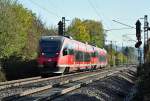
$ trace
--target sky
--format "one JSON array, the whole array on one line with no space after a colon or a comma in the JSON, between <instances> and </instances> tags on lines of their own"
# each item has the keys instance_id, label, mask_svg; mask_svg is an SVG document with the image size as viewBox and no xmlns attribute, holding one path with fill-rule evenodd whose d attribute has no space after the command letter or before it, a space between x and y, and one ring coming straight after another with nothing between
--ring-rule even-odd
<instances>
[{"instance_id":1,"label":"sky","mask_svg":"<svg viewBox=\"0 0 150 101\"><path fill-rule=\"evenodd\" d=\"M66 21L66 25L70 24L72 19L77 18L79 18L83 20L88 19L92 20L101 21L104 27L104 29L108 29L107 30L111 29L130 28L128 27L112 21L115 20L125 24L135 27L135 23L139 18L143 26L143 19L140 19L144 17L144 15L150 15L150 0L18 0L19 4L20 3L26 8L30 10L38 16L45 23L47 27L53 26L57 27L58 22L60 21L62 17L64 17L68 20L70 20L71 21ZM122 41L124 46L133 46L134 48L136 38L135 33L135 29L125 29L121 30L116 30L106 31L106 36L107 34L106 40L111 40L115 42L116 40L116 44L122 46ZM109 41L105 43L109 45ZM129 40L134 40L132 41L127 41Z\"/></svg>"}]
</instances>

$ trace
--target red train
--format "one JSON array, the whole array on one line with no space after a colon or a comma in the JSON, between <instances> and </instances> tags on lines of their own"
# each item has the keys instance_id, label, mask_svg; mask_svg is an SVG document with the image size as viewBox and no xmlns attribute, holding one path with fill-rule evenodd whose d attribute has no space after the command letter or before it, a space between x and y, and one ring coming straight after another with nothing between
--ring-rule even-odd
<instances>
[{"instance_id":1,"label":"red train","mask_svg":"<svg viewBox=\"0 0 150 101\"><path fill-rule=\"evenodd\" d=\"M94 69L106 66L107 64L107 54L106 50L100 48L87 44L62 36L42 36L39 42L39 50L38 63L40 71L42 74L57 73L65 73L79 70L88 69Z\"/></svg>"}]
</instances>

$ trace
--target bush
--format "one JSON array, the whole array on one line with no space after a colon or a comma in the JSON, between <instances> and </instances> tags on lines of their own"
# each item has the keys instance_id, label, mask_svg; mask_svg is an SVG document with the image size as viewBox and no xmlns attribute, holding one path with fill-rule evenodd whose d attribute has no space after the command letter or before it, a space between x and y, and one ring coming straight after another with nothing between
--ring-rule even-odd
<instances>
[{"instance_id":1,"label":"bush","mask_svg":"<svg viewBox=\"0 0 150 101\"><path fill-rule=\"evenodd\" d=\"M0 72L0 82L6 81L6 79L5 75L1 70Z\"/></svg>"},{"instance_id":2,"label":"bush","mask_svg":"<svg viewBox=\"0 0 150 101\"><path fill-rule=\"evenodd\" d=\"M21 57L19 57L11 56L11 57L2 61L3 70L5 74L6 79L9 80L21 79L26 78L37 76L39 76L37 65L36 59L32 60L28 60L24 61L21 60Z\"/></svg>"},{"instance_id":3,"label":"bush","mask_svg":"<svg viewBox=\"0 0 150 101\"><path fill-rule=\"evenodd\" d=\"M3 72L0 72L0 79L1 81L5 80L5 77L7 80L20 79L25 77L29 77L33 76L38 75L36 66L36 62L35 60L37 56L38 42L41 35L44 35L41 33L44 33L48 35L49 31L49 29L45 27L44 23L42 23L42 21L31 11L25 8L15 0L0 0L0 47L0 66L0 70L2 69ZM5 72L5 76L4 74Z\"/></svg>"}]
</instances>

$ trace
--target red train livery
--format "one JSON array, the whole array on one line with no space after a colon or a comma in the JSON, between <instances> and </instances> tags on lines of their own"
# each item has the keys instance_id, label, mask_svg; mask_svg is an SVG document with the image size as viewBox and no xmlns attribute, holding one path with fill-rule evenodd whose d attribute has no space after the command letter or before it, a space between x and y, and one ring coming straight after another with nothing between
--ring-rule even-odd
<instances>
[{"instance_id":1,"label":"red train livery","mask_svg":"<svg viewBox=\"0 0 150 101\"><path fill-rule=\"evenodd\" d=\"M101 67L103 67L107 65L107 54L106 50L100 48L87 44L62 36L42 36L39 42L39 51L38 62L39 68L41 73L47 73L45 74L52 73L63 73L70 72L78 70L89 69L95 69Z\"/></svg>"}]
</instances>

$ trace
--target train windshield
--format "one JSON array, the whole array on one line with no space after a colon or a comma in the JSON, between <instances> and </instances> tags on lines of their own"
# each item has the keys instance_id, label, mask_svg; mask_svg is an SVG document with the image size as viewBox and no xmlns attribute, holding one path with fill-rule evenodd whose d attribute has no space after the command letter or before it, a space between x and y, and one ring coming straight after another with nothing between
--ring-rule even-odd
<instances>
[{"instance_id":1,"label":"train windshield","mask_svg":"<svg viewBox=\"0 0 150 101\"><path fill-rule=\"evenodd\" d=\"M58 54L56 53L59 53L61 44L61 41L59 40L42 40L41 39L40 44L41 54L42 52L45 56L50 57L54 57Z\"/></svg>"}]
</instances>

